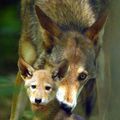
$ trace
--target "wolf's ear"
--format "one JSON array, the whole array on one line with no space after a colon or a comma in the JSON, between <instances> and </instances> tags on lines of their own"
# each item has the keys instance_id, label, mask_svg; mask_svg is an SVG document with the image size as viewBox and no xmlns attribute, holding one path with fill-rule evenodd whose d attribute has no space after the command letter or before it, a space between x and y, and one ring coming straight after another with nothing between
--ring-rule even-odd
<instances>
[{"instance_id":1,"label":"wolf's ear","mask_svg":"<svg viewBox=\"0 0 120 120\"><path fill-rule=\"evenodd\" d=\"M60 79L64 77L67 71L68 67L68 62L65 58L62 62L61 60L61 63L57 66L53 72L52 77L55 81L57 77L57 80L59 78Z\"/></svg>"},{"instance_id":2,"label":"wolf's ear","mask_svg":"<svg viewBox=\"0 0 120 120\"><path fill-rule=\"evenodd\" d=\"M108 11L107 10L103 12L102 12L100 16L98 18L94 24L85 31L85 34L91 41L96 42L96 41L98 37L99 32L100 32L104 25L107 19L108 15Z\"/></svg>"},{"instance_id":3,"label":"wolf's ear","mask_svg":"<svg viewBox=\"0 0 120 120\"><path fill-rule=\"evenodd\" d=\"M46 15L38 6L35 6L36 13L40 23L43 28L53 36L58 37L60 36L62 32L58 26L55 22L51 20L51 18Z\"/></svg>"},{"instance_id":4,"label":"wolf's ear","mask_svg":"<svg viewBox=\"0 0 120 120\"><path fill-rule=\"evenodd\" d=\"M30 78L30 76L31 78L34 71L34 68L28 64L28 63L23 60L23 58L19 58L18 63L19 70L22 78L23 78L24 81L26 77Z\"/></svg>"}]
</instances>

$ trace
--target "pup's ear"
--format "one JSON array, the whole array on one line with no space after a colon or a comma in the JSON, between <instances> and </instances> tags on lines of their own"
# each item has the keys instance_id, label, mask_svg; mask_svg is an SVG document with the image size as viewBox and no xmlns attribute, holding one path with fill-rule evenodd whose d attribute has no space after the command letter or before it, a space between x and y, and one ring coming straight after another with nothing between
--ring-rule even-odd
<instances>
[{"instance_id":1,"label":"pup's ear","mask_svg":"<svg viewBox=\"0 0 120 120\"><path fill-rule=\"evenodd\" d=\"M19 70L22 78L23 78L24 81L26 77L28 78L32 77L34 70L34 68L28 64L28 63L23 60L23 58L19 58L18 63Z\"/></svg>"},{"instance_id":2,"label":"pup's ear","mask_svg":"<svg viewBox=\"0 0 120 120\"><path fill-rule=\"evenodd\" d=\"M101 30L103 27L107 19L108 15L108 11L107 10L103 12L102 12L100 16L98 18L94 24L85 31L85 34L93 43L97 41L95 40L99 40L97 39L98 37L98 35Z\"/></svg>"},{"instance_id":3,"label":"pup's ear","mask_svg":"<svg viewBox=\"0 0 120 120\"><path fill-rule=\"evenodd\" d=\"M38 6L35 6L36 13L40 23L43 28L53 36L55 37L59 37L60 36L62 32L57 24L52 20L51 19L51 18L46 15Z\"/></svg>"}]
</instances>

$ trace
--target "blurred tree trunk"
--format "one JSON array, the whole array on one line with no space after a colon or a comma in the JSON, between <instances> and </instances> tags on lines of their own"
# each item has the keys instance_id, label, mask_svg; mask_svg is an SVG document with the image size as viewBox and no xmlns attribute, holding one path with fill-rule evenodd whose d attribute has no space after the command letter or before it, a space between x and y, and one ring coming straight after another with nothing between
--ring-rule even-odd
<instances>
[{"instance_id":1,"label":"blurred tree trunk","mask_svg":"<svg viewBox=\"0 0 120 120\"><path fill-rule=\"evenodd\" d=\"M107 119L110 120L120 120L120 113L119 115L120 107L120 52L119 54L120 46L120 12L119 14L120 10L120 0L111 0L110 7L110 13L105 29L104 39L105 41L105 50L107 50L107 52L106 56L110 55L110 61L111 77L111 98L109 99L110 105L109 103L108 110ZM108 50L107 48L106 46L108 46Z\"/></svg>"}]
</instances>

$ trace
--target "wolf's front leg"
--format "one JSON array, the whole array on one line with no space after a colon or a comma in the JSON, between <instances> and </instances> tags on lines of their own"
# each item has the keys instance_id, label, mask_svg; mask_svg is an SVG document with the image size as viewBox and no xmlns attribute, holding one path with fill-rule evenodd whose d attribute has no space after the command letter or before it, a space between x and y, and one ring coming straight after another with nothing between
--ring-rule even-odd
<instances>
[{"instance_id":1,"label":"wolf's front leg","mask_svg":"<svg viewBox=\"0 0 120 120\"><path fill-rule=\"evenodd\" d=\"M18 72L15 85L15 91L13 96L12 105L11 111L10 120L19 120L19 119L23 112L25 108L27 101L27 96L25 95L25 91L23 87L22 82L23 81L21 77L20 76L19 72Z\"/></svg>"}]
</instances>

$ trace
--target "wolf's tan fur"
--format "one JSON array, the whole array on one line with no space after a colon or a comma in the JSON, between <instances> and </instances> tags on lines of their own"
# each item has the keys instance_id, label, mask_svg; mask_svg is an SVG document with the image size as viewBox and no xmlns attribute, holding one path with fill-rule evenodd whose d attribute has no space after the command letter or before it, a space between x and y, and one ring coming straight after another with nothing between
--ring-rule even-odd
<instances>
[{"instance_id":1,"label":"wolf's tan fur","mask_svg":"<svg viewBox=\"0 0 120 120\"><path fill-rule=\"evenodd\" d=\"M100 49L101 45L99 41L98 42L99 35L98 35L103 26L107 18L106 11L103 15L103 10L105 10L106 6L105 0L48 0L21 0L21 11L22 27L21 36L19 44L19 58L22 58L36 70L40 70L43 69L50 72L52 81L54 78L58 84L58 88L64 88L65 101L67 101L69 106L69 101L71 101L73 109L77 103L77 98L82 89L86 84L90 80L96 76L96 65L95 67L96 58L99 54ZM13 107L11 112L12 114L11 120L17 120L19 117L19 110L17 115L15 115L17 105L16 107L13 102ZM78 81L78 76L83 72L87 75L87 79L82 82ZM18 75L17 81L23 82L20 76L20 71L18 71L19 77ZM72 96L70 91L74 91L76 95ZM93 93L94 85L93 88L88 96L88 97ZM74 97L76 97L75 100L76 103L72 102ZM56 72L58 72L56 77ZM82 71L79 70L82 69ZM16 103L16 97L15 100ZM45 118L42 119L45 120ZM17 98L18 100L18 95Z\"/></svg>"}]
</instances>

